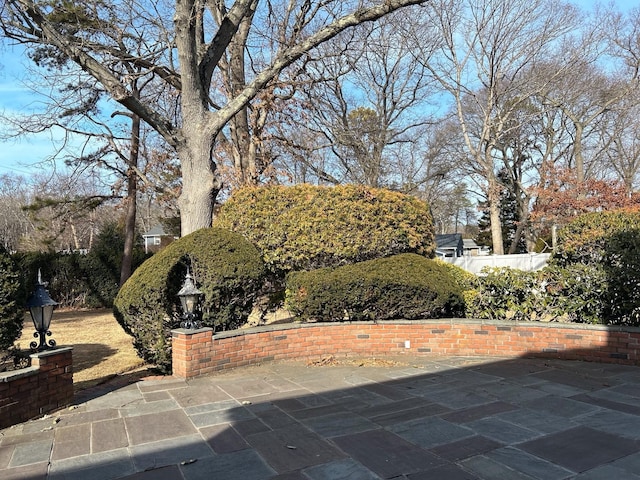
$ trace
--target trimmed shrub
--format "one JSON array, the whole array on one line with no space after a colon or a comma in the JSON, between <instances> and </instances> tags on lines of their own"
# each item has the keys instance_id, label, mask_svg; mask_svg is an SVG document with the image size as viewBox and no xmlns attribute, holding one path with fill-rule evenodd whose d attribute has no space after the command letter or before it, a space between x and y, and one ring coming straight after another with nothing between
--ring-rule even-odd
<instances>
[{"instance_id":1,"label":"trimmed shrub","mask_svg":"<svg viewBox=\"0 0 640 480\"><path fill-rule=\"evenodd\" d=\"M392 191L352 185L332 187L318 187L304 184L289 187L277 186L244 188L235 192L222 207L215 221L215 226L238 232L255 244L262 253L265 262L272 271L282 272L339 266L409 252L431 257L435 250L433 224L428 205L416 198Z\"/></svg>"},{"instance_id":2,"label":"trimmed shrub","mask_svg":"<svg viewBox=\"0 0 640 480\"><path fill-rule=\"evenodd\" d=\"M14 342L20 337L22 330L24 318L26 299L23 294L20 282L20 277L16 266L9 255L4 248L0 246L0 350L6 350L13 346Z\"/></svg>"},{"instance_id":3,"label":"trimmed shrub","mask_svg":"<svg viewBox=\"0 0 640 480\"><path fill-rule=\"evenodd\" d=\"M640 209L635 208L583 214L559 231L559 245L550 262L551 266L566 267L579 264L593 267L602 270L605 274L602 284L592 286L604 292L604 305L602 313L603 322L610 324L640 325Z\"/></svg>"},{"instance_id":4,"label":"trimmed shrub","mask_svg":"<svg viewBox=\"0 0 640 480\"><path fill-rule=\"evenodd\" d=\"M245 322L250 312L255 298L262 285L265 269L258 250L240 235L218 228L200 230L173 242L141 265L121 288L114 302L114 314L127 333L134 337L134 346L141 357L164 371L171 371L171 330L179 327L181 311L177 294L181 287L189 266L199 288L204 294L202 302L202 324L218 330L237 328Z\"/></svg>"},{"instance_id":5,"label":"trimmed shrub","mask_svg":"<svg viewBox=\"0 0 640 480\"><path fill-rule=\"evenodd\" d=\"M414 254L401 254L390 257L372 260L335 268L325 268L307 272L292 272L287 277L287 291L286 304L289 309L304 320L325 321L435 318L460 315L463 309L461 289L449 270L439 262Z\"/></svg>"}]
</instances>

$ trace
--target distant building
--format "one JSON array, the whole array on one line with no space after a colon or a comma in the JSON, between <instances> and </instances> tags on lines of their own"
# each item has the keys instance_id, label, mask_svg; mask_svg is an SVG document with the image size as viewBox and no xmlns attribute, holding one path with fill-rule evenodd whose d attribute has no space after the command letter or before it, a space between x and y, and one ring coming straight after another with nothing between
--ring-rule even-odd
<instances>
[{"instance_id":1,"label":"distant building","mask_svg":"<svg viewBox=\"0 0 640 480\"><path fill-rule=\"evenodd\" d=\"M439 257L459 257L463 255L464 251L464 244L461 234L455 233L457 234L439 234L435 235L436 247L436 255Z\"/></svg>"},{"instance_id":2,"label":"distant building","mask_svg":"<svg viewBox=\"0 0 640 480\"><path fill-rule=\"evenodd\" d=\"M436 245L436 256L443 258L455 258L465 256L470 256L487 255L489 250L476 244L476 242L472 239L463 239L461 234L440 234L435 235Z\"/></svg>"},{"instance_id":3,"label":"distant building","mask_svg":"<svg viewBox=\"0 0 640 480\"><path fill-rule=\"evenodd\" d=\"M166 233L164 229L161 225L156 225L145 234L143 234L145 253L155 253L179 237Z\"/></svg>"}]
</instances>

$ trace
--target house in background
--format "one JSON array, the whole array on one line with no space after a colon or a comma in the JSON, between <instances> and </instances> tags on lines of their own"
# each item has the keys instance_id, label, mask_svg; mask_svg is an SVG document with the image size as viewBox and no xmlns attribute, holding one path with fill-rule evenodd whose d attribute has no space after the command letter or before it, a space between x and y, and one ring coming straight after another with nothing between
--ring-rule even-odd
<instances>
[{"instance_id":1,"label":"house in background","mask_svg":"<svg viewBox=\"0 0 640 480\"><path fill-rule=\"evenodd\" d=\"M462 237L462 234L455 233L457 234L439 234L435 235L436 247L436 257L459 257L463 255L464 251L464 245Z\"/></svg>"},{"instance_id":2,"label":"house in background","mask_svg":"<svg viewBox=\"0 0 640 480\"><path fill-rule=\"evenodd\" d=\"M145 234L143 234L145 253L155 253L179 237L166 233L162 225L156 225Z\"/></svg>"}]
</instances>

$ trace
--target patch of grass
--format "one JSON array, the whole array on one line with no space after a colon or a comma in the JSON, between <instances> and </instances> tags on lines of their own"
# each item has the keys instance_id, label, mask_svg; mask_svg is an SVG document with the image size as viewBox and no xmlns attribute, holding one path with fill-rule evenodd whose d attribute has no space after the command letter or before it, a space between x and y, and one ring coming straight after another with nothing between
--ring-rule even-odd
<instances>
[{"instance_id":1,"label":"patch of grass","mask_svg":"<svg viewBox=\"0 0 640 480\"><path fill-rule=\"evenodd\" d=\"M51 338L55 340L58 346L73 346L74 386L76 392L101 383L117 375L131 372L135 370L146 371L151 368L137 355L132 343L132 337L128 336L115 319L111 310L99 310L95 311L55 311L50 329L52 333ZM29 351L29 344L33 339L34 328L30 318L27 313L22 335L16 343L21 350Z\"/></svg>"}]
</instances>

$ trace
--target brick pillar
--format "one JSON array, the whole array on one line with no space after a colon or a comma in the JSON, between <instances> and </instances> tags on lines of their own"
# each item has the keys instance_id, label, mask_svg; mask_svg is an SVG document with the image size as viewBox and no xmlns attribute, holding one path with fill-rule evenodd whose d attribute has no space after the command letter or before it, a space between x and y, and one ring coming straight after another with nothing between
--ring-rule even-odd
<instances>
[{"instance_id":1,"label":"brick pillar","mask_svg":"<svg viewBox=\"0 0 640 480\"><path fill-rule=\"evenodd\" d=\"M192 378L212 371L213 359L213 329L208 327L197 329L178 329L172 330L172 374L177 377L182 378Z\"/></svg>"}]
</instances>

